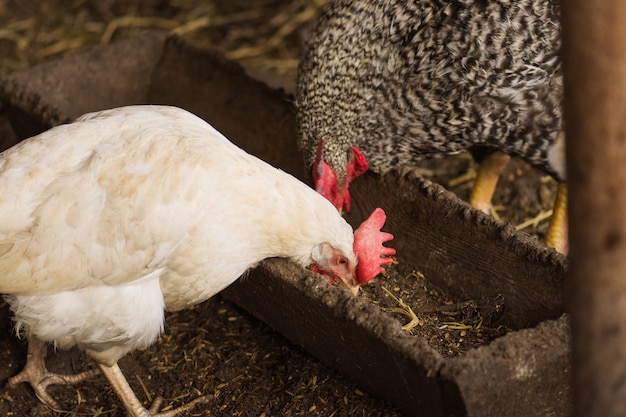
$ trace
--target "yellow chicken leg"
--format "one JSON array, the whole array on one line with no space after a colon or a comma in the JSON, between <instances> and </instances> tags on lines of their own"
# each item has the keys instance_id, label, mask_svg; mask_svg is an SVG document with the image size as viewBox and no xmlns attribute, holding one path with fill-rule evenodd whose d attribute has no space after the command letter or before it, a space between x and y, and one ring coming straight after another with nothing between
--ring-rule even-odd
<instances>
[{"instance_id":1,"label":"yellow chicken leg","mask_svg":"<svg viewBox=\"0 0 626 417\"><path fill-rule=\"evenodd\" d=\"M567 210L567 187L565 183L559 183L552 216L545 238L545 242L546 246L555 248L558 251L566 255L568 254L569 247L568 238Z\"/></svg>"},{"instance_id":2,"label":"yellow chicken leg","mask_svg":"<svg viewBox=\"0 0 626 417\"><path fill-rule=\"evenodd\" d=\"M39 399L47 404L52 408L56 410L61 410L60 404L48 394L46 390L49 385L62 384L68 385L77 383L93 377L98 374L97 368L74 375L62 375L54 373L48 371L45 365L45 359L47 352L47 347L45 343L34 337L29 337L28 342L28 351L26 364L21 372L8 380L8 387L14 387L21 382L28 382Z\"/></svg>"},{"instance_id":3,"label":"yellow chicken leg","mask_svg":"<svg viewBox=\"0 0 626 417\"><path fill-rule=\"evenodd\" d=\"M469 200L469 204L485 213L489 214L492 199L497 183L502 172L510 160L510 156L500 151L496 151L484 158L480 165L477 173Z\"/></svg>"},{"instance_id":4,"label":"yellow chicken leg","mask_svg":"<svg viewBox=\"0 0 626 417\"><path fill-rule=\"evenodd\" d=\"M469 200L469 203L476 208L488 214L490 209L492 196L493 196L497 183L502 172L510 160L510 156L499 151L496 151L485 158L480 165ZM549 227L544 240L546 246L551 247L564 254L567 255L569 247L568 242L567 209L567 188L565 183L560 183L558 188L552 216Z\"/></svg>"},{"instance_id":5,"label":"yellow chicken leg","mask_svg":"<svg viewBox=\"0 0 626 417\"><path fill-rule=\"evenodd\" d=\"M148 409L144 408L128 383L117 363L112 366L102 364L98 364L101 370L122 402L128 414L132 417L174 417L181 413L189 410L197 405L208 401L214 397L212 395L202 396L178 408L166 412L158 413L157 411L163 401L161 397L156 398L152 406Z\"/></svg>"}]
</instances>

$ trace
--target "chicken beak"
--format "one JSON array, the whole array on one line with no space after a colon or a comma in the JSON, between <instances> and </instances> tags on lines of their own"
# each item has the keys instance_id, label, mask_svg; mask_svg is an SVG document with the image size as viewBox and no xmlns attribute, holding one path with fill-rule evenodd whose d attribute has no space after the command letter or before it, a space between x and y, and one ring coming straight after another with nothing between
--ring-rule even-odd
<instances>
[{"instance_id":1,"label":"chicken beak","mask_svg":"<svg viewBox=\"0 0 626 417\"><path fill-rule=\"evenodd\" d=\"M359 291L360 285L356 284L350 284L343 280L344 279L339 278L337 280L341 286L342 286L347 289L355 296L357 296Z\"/></svg>"},{"instance_id":2,"label":"chicken beak","mask_svg":"<svg viewBox=\"0 0 626 417\"><path fill-rule=\"evenodd\" d=\"M332 272L328 272L323 270L317 266L313 266L312 271L319 274L324 275L328 277L331 284L337 283L341 286L347 289L355 296L357 296L359 291L360 286L354 279L351 274L348 278L343 278Z\"/></svg>"}]
</instances>

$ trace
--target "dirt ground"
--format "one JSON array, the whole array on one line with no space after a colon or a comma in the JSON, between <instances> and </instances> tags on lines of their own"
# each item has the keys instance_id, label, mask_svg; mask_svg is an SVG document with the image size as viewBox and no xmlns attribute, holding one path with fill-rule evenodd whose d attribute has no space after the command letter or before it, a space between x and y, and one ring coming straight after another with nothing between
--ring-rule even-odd
<instances>
[{"instance_id":1,"label":"dirt ground","mask_svg":"<svg viewBox=\"0 0 626 417\"><path fill-rule=\"evenodd\" d=\"M188 415L237 416L400 416L399 412L329 368L235 305L218 296L191 310L167 315L166 331L158 342L147 350L130 354L119 363L134 390L147 405L156 394L166 397L165 404L179 405L202 394L215 396L207 405L196 408ZM73 1L70 6L60 0L0 1L0 74L27 68L40 62L84 50L95 44L109 42L155 28L176 31L199 45L218 47L229 57L242 63L252 75L292 92L298 56L308 28L325 0L193 1L189 0ZM417 337L425 337L443 356L454 356L507 332L498 322L499 305L479 305L472 300L449 300L442 294L427 286L418 271L408 270L401 265L395 265L389 271L366 288L364 295L396 317ZM515 159L503 176L494 200L496 215L516 225L528 222L524 230L540 236L544 233L555 189L555 182ZM49 390L63 405L63 414L74 416L124 416L123 409L103 377L71 387L56 387ZM470 189L474 164L467 155L423 163L422 173L466 199ZM0 354L4 366L0 367L0 385L21 369L26 358L25 343L13 336L7 307L0 308ZM24 384L14 389L0 387L0 416L49 416L58 414L40 403L29 388ZM49 357L49 368L68 373L95 366L91 360L78 352L52 352ZM9 135L3 124L0 135Z\"/></svg>"}]
</instances>

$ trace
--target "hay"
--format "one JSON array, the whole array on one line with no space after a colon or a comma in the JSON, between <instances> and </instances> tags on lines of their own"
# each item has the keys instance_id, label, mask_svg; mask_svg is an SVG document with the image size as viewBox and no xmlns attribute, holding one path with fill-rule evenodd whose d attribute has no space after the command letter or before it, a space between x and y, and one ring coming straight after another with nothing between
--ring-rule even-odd
<instances>
[{"instance_id":1,"label":"hay","mask_svg":"<svg viewBox=\"0 0 626 417\"><path fill-rule=\"evenodd\" d=\"M79 52L97 44L105 44L150 30L164 30L177 34L202 47L214 47L221 50L230 58L241 62L244 66L294 75L308 26L314 21L328 0L269 0L253 2L238 0L227 2L215 0L206 1L176 0L163 1L149 0L128 2L119 0L101 1L79 0L69 4L60 0L31 0L18 3L6 1L0 3L0 75L30 67L43 61Z\"/></svg>"}]
</instances>

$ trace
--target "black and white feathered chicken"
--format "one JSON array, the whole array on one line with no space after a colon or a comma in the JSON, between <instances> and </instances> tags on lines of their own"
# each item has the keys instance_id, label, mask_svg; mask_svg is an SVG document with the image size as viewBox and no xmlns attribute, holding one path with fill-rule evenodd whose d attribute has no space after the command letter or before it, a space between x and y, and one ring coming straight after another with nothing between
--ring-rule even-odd
<instances>
[{"instance_id":1,"label":"black and white feathered chicken","mask_svg":"<svg viewBox=\"0 0 626 417\"><path fill-rule=\"evenodd\" d=\"M330 3L317 23L299 67L296 98L299 144L316 189L340 209L350 206L349 184L351 180L369 169L382 174L391 169L412 168L420 159L476 149L497 151L481 167L470 202L484 210L488 207L499 174L511 155L516 155L561 181L565 181L564 148L561 102L562 98L562 80L560 58L559 0L482 0L478 1L396 0L335 0ZM553 244L564 249L567 240L564 236Z\"/></svg>"},{"instance_id":2,"label":"black and white feathered chicken","mask_svg":"<svg viewBox=\"0 0 626 417\"><path fill-rule=\"evenodd\" d=\"M172 416L204 400L204 396L174 411L162 413L144 408L131 389L116 362L132 350L152 345L163 329L164 310L180 310L208 299L267 257L285 257L316 270L353 289L375 276L389 259L379 257L394 251L381 245L392 236L379 231L385 216L379 208L355 233L328 201L298 180L239 149L203 120L179 108L163 106L130 106L88 114L70 124L59 126L23 142L0 154L0 290L10 305L18 330L29 340L29 353L25 369L9 381L9 386L28 381L40 399L57 408L55 400L45 391L49 384L79 382L94 372L69 377L48 373L44 362L47 342L61 349L76 346L94 358L132 417Z\"/></svg>"}]
</instances>

